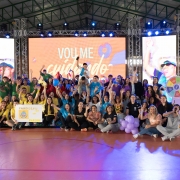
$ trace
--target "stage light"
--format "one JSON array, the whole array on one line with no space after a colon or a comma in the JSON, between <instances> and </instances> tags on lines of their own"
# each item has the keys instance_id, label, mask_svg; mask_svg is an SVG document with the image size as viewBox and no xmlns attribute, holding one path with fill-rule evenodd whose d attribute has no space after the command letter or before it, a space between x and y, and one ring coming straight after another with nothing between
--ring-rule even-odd
<instances>
[{"instance_id":1,"label":"stage light","mask_svg":"<svg viewBox=\"0 0 180 180\"><path fill-rule=\"evenodd\" d=\"M47 36L48 35L50 37L52 37L53 33L52 32L48 32Z\"/></svg>"},{"instance_id":2,"label":"stage light","mask_svg":"<svg viewBox=\"0 0 180 180\"><path fill-rule=\"evenodd\" d=\"M148 36L151 36L152 34L151 30L150 32L149 30L147 33Z\"/></svg>"},{"instance_id":3,"label":"stage light","mask_svg":"<svg viewBox=\"0 0 180 180\"><path fill-rule=\"evenodd\" d=\"M39 23L37 25L37 30L43 30L43 24Z\"/></svg>"},{"instance_id":4,"label":"stage light","mask_svg":"<svg viewBox=\"0 0 180 180\"><path fill-rule=\"evenodd\" d=\"M6 38L10 38L10 34L6 34L5 36Z\"/></svg>"},{"instance_id":5,"label":"stage light","mask_svg":"<svg viewBox=\"0 0 180 180\"><path fill-rule=\"evenodd\" d=\"M159 35L159 31L155 31L155 35Z\"/></svg>"},{"instance_id":6,"label":"stage light","mask_svg":"<svg viewBox=\"0 0 180 180\"><path fill-rule=\"evenodd\" d=\"M160 22L160 27L163 28L167 28L167 22L164 20Z\"/></svg>"},{"instance_id":7,"label":"stage light","mask_svg":"<svg viewBox=\"0 0 180 180\"><path fill-rule=\"evenodd\" d=\"M87 37L87 32L84 32L83 35L85 37Z\"/></svg>"},{"instance_id":8,"label":"stage light","mask_svg":"<svg viewBox=\"0 0 180 180\"><path fill-rule=\"evenodd\" d=\"M97 25L95 24L97 23L93 22L90 24L94 27Z\"/></svg>"},{"instance_id":9,"label":"stage light","mask_svg":"<svg viewBox=\"0 0 180 180\"><path fill-rule=\"evenodd\" d=\"M101 35L101 37L105 37L106 36L104 32L102 32Z\"/></svg>"},{"instance_id":10,"label":"stage light","mask_svg":"<svg viewBox=\"0 0 180 180\"><path fill-rule=\"evenodd\" d=\"M75 37L78 37L79 35L79 34L77 30L74 34Z\"/></svg>"},{"instance_id":11,"label":"stage light","mask_svg":"<svg viewBox=\"0 0 180 180\"><path fill-rule=\"evenodd\" d=\"M63 25L63 29L66 30L70 29L69 28L69 25L66 21Z\"/></svg>"},{"instance_id":12,"label":"stage light","mask_svg":"<svg viewBox=\"0 0 180 180\"><path fill-rule=\"evenodd\" d=\"M116 30L120 30L120 26L121 27L119 22L118 22L114 24L114 29Z\"/></svg>"},{"instance_id":13,"label":"stage light","mask_svg":"<svg viewBox=\"0 0 180 180\"><path fill-rule=\"evenodd\" d=\"M113 31L112 33L111 31L109 34L109 37L113 37L114 35Z\"/></svg>"},{"instance_id":14,"label":"stage light","mask_svg":"<svg viewBox=\"0 0 180 180\"><path fill-rule=\"evenodd\" d=\"M44 32L41 32L40 35L42 37L44 37Z\"/></svg>"},{"instance_id":15,"label":"stage light","mask_svg":"<svg viewBox=\"0 0 180 180\"><path fill-rule=\"evenodd\" d=\"M167 35L169 35L170 31L168 30L166 30L165 33Z\"/></svg>"},{"instance_id":16,"label":"stage light","mask_svg":"<svg viewBox=\"0 0 180 180\"><path fill-rule=\"evenodd\" d=\"M152 29L153 28L152 25L152 21L151 23L150 21L146 23L145 26L146 29Z\"/></svg>"}]
</instances>

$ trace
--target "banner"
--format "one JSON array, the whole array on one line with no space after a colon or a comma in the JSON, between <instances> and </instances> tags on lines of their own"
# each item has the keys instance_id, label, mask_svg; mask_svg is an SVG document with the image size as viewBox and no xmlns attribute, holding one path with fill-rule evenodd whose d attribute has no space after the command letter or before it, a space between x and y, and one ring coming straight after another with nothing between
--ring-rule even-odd
<instances>
[{"instance_id":1,"label":"banner","mask_svg":"<svg viewBox=\"0 0 180 180\"><path fill-rule=\"evenodd\" d=\"M8 78L13 79L14 77L14 66L15 68L14 61L14 39L0 38L0 78L1 80L3 76L7 76Z\"/></svg>"},{"instance_id":2,"label":"banner","mask_svg":"<svg viewBox=\"0 0 180 180\"><path fill-rule=\"evenodd\" d=\"M19 122L42 122L42 118L43 106L41 105L19 105L15 106L15 119Z\"/></svg>"},{"instance_id":3,"label":"banner","mask_svg":"<svg viewBox=\"0 0 180 180\"><path fill-rule=\"evenodd\" d=\"M64 77L66 77L70 70L73 70L75 75L80 73L77 67L75 58L79 55L80 59L79 61L81 66L85 61L88 65L88 68L90 72L90 78L97 74L99 77L104 76L108 76L109 74L113 74L113 76L122 75L124 78L126 75L126 67L125 63L126 55L126 41L125 37L117 37L109 38L103 37L105 38L99 37L81 37L65 38L29 38L29 72L32 72L32 77L39 77L40 73L39 72L44 64L48 74L55 75L58 71Z\"/></svg>"},{"instance_id":4,"label":"banner","mask_svg":"<svg viewBox=\"0 0 180 180\"><path fill-rule=\"evenodd\" d=\"M157 76L161 82L158 82L164 86L165 86L167 82L167 80L176 75L176 35L169 35L167 36L159 36L147 37L143 37L143 64L143 79L147 79L150 85L151 83L152 85L152 78L153 76ZM174 69L171 65L170 64L174 65Z\"/></svg>"}]
</instances>

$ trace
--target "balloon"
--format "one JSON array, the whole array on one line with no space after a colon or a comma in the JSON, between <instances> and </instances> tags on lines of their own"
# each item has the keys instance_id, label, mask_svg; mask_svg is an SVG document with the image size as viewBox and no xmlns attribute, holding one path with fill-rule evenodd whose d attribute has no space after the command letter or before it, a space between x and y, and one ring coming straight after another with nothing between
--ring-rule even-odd
<instances>
[{"instance_id":1,"label":"balloon","mask_svg":"<svg viewBox=\"0 0 180 180\"><path fill-rule=\"evenodd\" d=\"M123 119L122 119L118 119L118 123L121 124L123 120L124 121Z\"/></svg>"},{"instance_id":2,"label":"balloon","mask_svg":"<svg viewBox=\"0 0 180 180\"><path fill-rule=\"evenodd\" d=\"M130 123L134 123L134 117L129 115L125 117L125 120Z\"/></svg>"},{"instance_id":3,"label":"balloon","mask_svg":"<svg viewBox=\"0 0 180 180\"><path fill-rule=\"evenodd\" d=\"M138 133L138 129L136 128L135 128L131 130L131 132L133 135Z\"/></svg>"},{"instance_id":4,"label":"balloon","mask_svg":"<svg viewBox=\"0 0 180 180\"><path fill-rule=\"evenodd\" d=\"M127 125L127 129L131 130L134 129L134 124L128 123Z\"/></svg>"},{"instance_id":5,"label":"balloon","mask_svg":"<svg viewBox=\"0 0 180 180\"><path fill-rule=\"evenodd\" d=\"M134 123L134 127L137 127L135 128L139 127L139 122L135 121Z\"/></svg>"},{"instance_id":6,"label":"balloon","mask_svg":"<svg viewBox=\"0 0 180 180\"><path fill-rule=\"evenodd\" d=\"M138 118L134 118L134 122L139 122L139 119Z\"/></svg>"},{"instance_id":7,"label":"balloon","mask_svg":"<svg viewBox=\"0 0 180 180\"><path fill-rule=\"evenodd\" d=\"M126 121L122 121L121 123L122 127L126 128L126 127L128 123Z\"/></svg>"},{"instance_id":8,"label":"balloon","mask_svg":"<svg viewBox=\"0 0 180 180\"><path fill-rule=\"evenodd\" d=\"M121 131L125 130L125 127L121 126L120 129Z\"/></svg>"},{"instance_id":9,"label":"balloon","mask_svg":"<svg viewBox=\"0 0 180 180\"><path fill-rule=\"evenodd\" d=\"M53 79L53 86L58 86L59 82L59 80L57 79Z\"/></svg>"},{"instance_id":10,"label":"balloon","mask_svg":"<svg viewBox=\"0 0 180 180\"><path fill-rule=\"evenodd\" d=\"M125 128L125 131L126 133L130 133L132 131L127 128Z\"/></svg>"}]
</instances>

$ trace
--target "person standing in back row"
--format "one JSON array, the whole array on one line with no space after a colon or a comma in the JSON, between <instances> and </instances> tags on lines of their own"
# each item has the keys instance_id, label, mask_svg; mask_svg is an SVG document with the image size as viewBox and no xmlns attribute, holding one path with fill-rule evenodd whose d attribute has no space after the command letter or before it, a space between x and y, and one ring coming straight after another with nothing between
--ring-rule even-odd
<instances>
[{"instance_id":1,"label":"person standing in back row","mask_svg":"<svg viewBox=\"0 0 180 180\"><path fill-rule=\"evenodd\" d=\"M83 67L82 68L79 64L79 55L76 59L77 63L77 66L80 70L78 85L78 93L81 94L83 87L84 86L86 86L86 91L89 91L88 85L89 85L90 72L89 72L87 63L83 63Z\"/></svg>"}]
</instances>

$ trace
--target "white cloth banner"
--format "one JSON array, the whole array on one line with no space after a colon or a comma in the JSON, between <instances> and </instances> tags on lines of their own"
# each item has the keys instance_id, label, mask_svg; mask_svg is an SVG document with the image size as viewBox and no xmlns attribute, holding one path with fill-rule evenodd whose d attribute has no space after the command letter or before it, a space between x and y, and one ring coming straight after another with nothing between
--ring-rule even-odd
<instances>
[{"instance_id":1,"label":"white cloth banner","mask_svg":"<svg viewBox=\"0 0 180 180\"><path fill-rule=\"evenodd\" d=\"M43 106L41 105L16 105L15 110L15 119L19 122L42 122L42 118Z\"/></svg>"}]
</instances>

